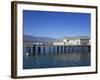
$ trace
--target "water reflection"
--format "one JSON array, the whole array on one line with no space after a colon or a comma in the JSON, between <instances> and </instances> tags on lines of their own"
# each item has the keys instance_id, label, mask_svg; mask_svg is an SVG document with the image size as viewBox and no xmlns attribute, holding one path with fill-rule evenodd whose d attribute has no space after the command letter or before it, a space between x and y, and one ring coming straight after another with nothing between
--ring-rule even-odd
<instances>
[{"instance_id":1,"label":"water reflection","mask_svg":"<svg viewBox=\"0 0 100 80\"><path fill-rule=\"evenodd\" d=\"M64 67L68 67L83 66L89 66L91 65L90 56L90 50L87 50L89 49L85 47L83 48L73 48L75 49L70 48L68 51L67 47L65 51L63 47L62 50L60 46L60 50L59 48L57 52L57 47L53 48L45 47L45 50L44 47L42 47L40 51L40 48L37 48L39 52L36 52L39 54L26 56L26 54L25 54L27 50L25 49L24 49L23 64L23 69L29 69L44 68L49 68Z\"/></svg>"}]
</instances>

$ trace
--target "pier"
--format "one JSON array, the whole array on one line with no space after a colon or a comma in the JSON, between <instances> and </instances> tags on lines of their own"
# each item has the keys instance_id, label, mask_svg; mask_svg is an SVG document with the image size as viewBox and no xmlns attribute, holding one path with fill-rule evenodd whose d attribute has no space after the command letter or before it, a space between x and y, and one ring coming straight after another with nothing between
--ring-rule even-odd
<instances>
[{"instance_id":1,"label":"pier","mask_svg":"<svg viewBox=\"0 0 100 80\"><path fill-rule=\"evenodd\" d=\"M89 52L90 52L90 45L45 45L41 44L39 45L35 45L31 43L32 44L24 44L25 52L29 54L27 55L34 55L47 54L57 54L70 53L74 52L78 53L81 52L81 53L86 51Z\"/></svg>"}]
</instances>

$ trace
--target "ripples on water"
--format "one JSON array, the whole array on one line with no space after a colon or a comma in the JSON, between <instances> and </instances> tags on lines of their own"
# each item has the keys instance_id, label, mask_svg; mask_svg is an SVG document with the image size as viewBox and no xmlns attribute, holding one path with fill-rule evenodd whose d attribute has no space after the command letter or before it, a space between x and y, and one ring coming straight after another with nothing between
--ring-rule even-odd
<instances>
[{"instance_id":1,"label":"ripples on water","mask_svg":"<svg viewBox=\"0 0 100 80\"><path fill-rule=\"evenodd\" d=\"M23 69L34 69L38 68L36 69L41 68L49 68L64 67L71 67L86 66L90 66L91 65L90 56L90 51L84 50L85 51L80 50L79 52L74 51L63 53L49 53L45 54L47 53L43 53L36 55L34 55L26 56L24 51L23 62Z\"/></svg>"}]
</instances>

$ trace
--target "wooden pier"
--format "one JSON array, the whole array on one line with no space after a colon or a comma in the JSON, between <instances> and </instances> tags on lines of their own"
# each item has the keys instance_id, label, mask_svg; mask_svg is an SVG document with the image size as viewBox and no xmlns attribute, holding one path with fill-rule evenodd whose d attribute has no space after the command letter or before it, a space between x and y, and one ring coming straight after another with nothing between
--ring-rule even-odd
<instances>
[{"instance_id":1,"label":"wooden pier","mask_svg":"<svg viewBox=\"0 0 100 80\"><path fill-rule=\"evenodd\" d=\"M26 53L28 53L30 55L34 55L47 54L56 54L65 53L78 52L76 53L81 52L90 51L90 45L38 45L28 44L24 44L25 52Z\"/></svg>"}]
</instances>

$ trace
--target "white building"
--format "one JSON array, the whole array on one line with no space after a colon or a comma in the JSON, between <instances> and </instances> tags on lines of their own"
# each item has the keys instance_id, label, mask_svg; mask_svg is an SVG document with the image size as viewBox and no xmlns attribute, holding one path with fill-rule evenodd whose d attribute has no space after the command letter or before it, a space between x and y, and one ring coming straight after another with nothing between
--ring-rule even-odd
<instances>
[{"instance_id":1,"label":"white building","mask_svg":"<svg viewBox=\"0 0 100 80\"><path fill-rule=\"evenodd\" d=\"M62 39L57 40L53 42L53 45L90 45L90 38L86 36L82 37L65 37Z\"/></svg>"},{"instance_id":2,"label":"white building","mask_svg":"<svg viewBox=\"0 0 100 80\"><path fill-rule=\"evenodd\" d=\"M53 45L64 45L64 43L63 39L57 39L59 40L55 40L53 43Z\"/></svg>"}]
</instances>

